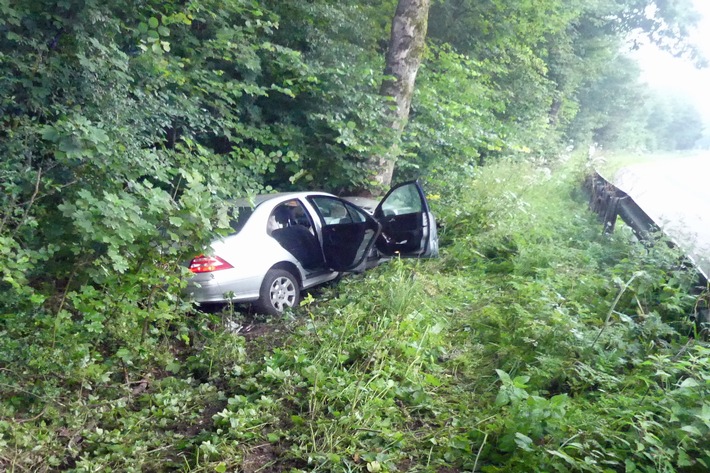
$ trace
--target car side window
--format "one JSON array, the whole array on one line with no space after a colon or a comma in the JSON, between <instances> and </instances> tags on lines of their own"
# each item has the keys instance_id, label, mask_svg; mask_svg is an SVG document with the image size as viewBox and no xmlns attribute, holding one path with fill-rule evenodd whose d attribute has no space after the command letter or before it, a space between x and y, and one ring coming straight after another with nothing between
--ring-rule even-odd
<instances>
[{"instance_id":1,"label":"car side window","mask_svg":"<svg viewBox=\"0 0 710 473\"><path fill-rule=\"evenodd\" d=\"M274 230L296 226L301 226L307 229L313 233L311 221L306 212L303 206L298 200L294 199L280 204L274 208L267 222L267 233L271 235Z\"/></svg>"},{"instance_id":2,"label":"car side window","mask_svg":"<svg viewBox=\"0 0 710 473\"><path fill-rule=\"evenodd\" d=\"M402 215L422 212L422 201L416 186L414 185L405 185L394 190L382 204L382 211L385 216Z\"/></svg>"},{"instance_id":3,"label":"car side window","mask_svg":"<svg viewBox=\"0 0 710 473\"><path fill-rule=\"evenodd\" d=\"M311 201L317 209L323 220L325 225L329 225L351 223L361 223L366 221L364 215L342 201L336 198L325 196L313 196Z\"/></svg>"}]
</instances>

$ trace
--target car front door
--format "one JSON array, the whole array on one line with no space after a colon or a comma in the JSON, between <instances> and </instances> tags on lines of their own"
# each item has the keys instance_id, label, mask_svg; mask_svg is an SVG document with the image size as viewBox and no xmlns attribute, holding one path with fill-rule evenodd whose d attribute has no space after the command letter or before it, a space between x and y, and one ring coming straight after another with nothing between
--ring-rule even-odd
<instances>
[{"instance_id":1,"label":"car front door","mask_svg":"<svg viewBox=\"0 0 710 473\"><path fill-rule=\"evenodd\" d=\"M376 242L378 251L385 256L424 257L433 257L438 256L438 237L435 219L429 208L424 192L418 182L413 181L403 183L392 188L382 200L375 210L374 217L382 225L382 231Z\"/></svg>"},{"instance_id":2,"label":"car front door","mask_svg":"<svg viewBox=\"0 0 710 473\"><path fill-rule=\"evenodd\" d=\"M332 196L317 195L307 198L316 209L322 225L321 229L322 245L326 266L335 271L358 271L364 268L365 260L380 233L380 225L373 217L350 203Z\"/></svg>"}]
</instances>

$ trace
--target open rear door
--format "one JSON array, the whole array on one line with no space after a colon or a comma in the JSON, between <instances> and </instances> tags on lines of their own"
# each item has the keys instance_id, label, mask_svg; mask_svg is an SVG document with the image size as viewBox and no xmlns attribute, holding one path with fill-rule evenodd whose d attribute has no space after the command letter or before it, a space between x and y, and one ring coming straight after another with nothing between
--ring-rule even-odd
<instances>
[{"instance_id":1,"label":"open rear door","mask_svg":"<svg viewBox=\"0 0 710 473\"><path fill-rule=\"evenodd\" d=\"M335 271L359 271L364 270L366 258L370 252L380 231L380 226L374 218L355 206L341 199L330 196L312 196L307 199L317 209L322 225L321 232L323 252L326 266Z\"/></svg>"},{"instance_id":2,"label":"open rear door","mask_svg":"<svg viewBox=\"0 0 710 473\"><path fill-rule=\"evenodd\" d=\"M382 231L376 242L378 251L384 256L423 257L433 257L438 256L438 236L434 217L430 211L424 192L418 182L413 181L400 184L391 189L376 208L374 214L375 219L382 225Z\"/></svg>"}]
</instances>

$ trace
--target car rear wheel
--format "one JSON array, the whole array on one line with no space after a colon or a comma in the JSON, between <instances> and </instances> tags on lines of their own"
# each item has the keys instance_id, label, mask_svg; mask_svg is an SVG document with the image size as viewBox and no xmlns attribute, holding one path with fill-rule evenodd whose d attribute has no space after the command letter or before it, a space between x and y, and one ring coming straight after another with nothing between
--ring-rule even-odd
<instances>
[{"instance_id":1,"label":"car rear wheel","mask_svg":"<svg viewBox=\"0 0 710 473\"><path fill-rule=\"evenodd\" d=\"M296 307L300 299L300 288L298 280L293 274L285 270L277 269L272 269L267 272L260 289L260 297L255 305L258 311L268 315L281 315L288 308Z\"/></svg>"}]
</instances>

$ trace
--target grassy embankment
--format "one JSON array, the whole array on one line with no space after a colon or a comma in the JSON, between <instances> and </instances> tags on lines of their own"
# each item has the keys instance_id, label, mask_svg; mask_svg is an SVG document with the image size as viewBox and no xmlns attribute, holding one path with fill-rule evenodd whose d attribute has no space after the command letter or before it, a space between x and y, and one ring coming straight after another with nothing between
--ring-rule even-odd
<instances>
[{"instance_id":1,"label":"grassy embankment","mask_svg":"<svg viewBox=\"0 0 710 473\"><path fill-rule=\"evenodd\" d=\"M10 471L69 469L92 471L440 471L700 471L710 466L704 443L710 428L710 401L706 401L710 352L702 344L688 342L692 327L686 320L697 299L689 295L694 275L672 271L677 257L662 245L644 249L621 227L614 236L602 236L600 223L588 211L580 186L583 173L565 168L550 172L525 165L500 164L483 169L471 184L431 200L442 223L442 258L431 261L397 261L325 289L283 320L253 320L241 315L196 315L190 333L168 338L152 366L130 367L131 377L109 372L102 384L66 386L35 401L34 411L15 408L4 400L0 430L0 463ZM221 329L225 320L243 324L237 333Z\"/></svg>"}]
</instances>

